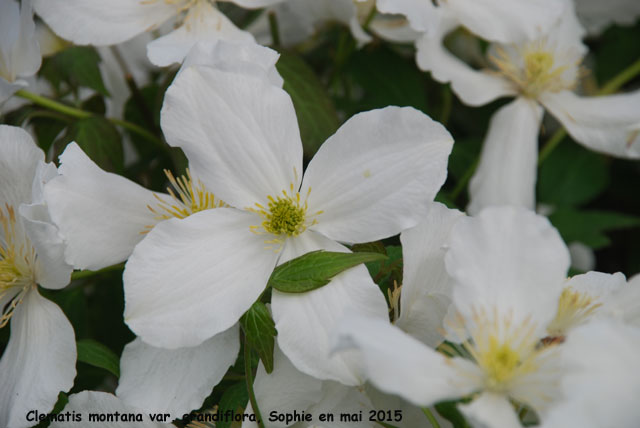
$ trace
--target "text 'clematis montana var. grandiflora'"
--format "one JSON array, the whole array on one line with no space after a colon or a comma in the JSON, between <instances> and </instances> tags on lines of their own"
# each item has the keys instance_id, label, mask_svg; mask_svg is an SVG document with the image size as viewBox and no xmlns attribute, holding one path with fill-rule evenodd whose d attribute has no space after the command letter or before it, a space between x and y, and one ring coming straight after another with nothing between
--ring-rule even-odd
<instances>
[{"instance_id":1,"label":"text 'clematis montana var. grandiflora'","mask_svg":"<svg viewBox=\"0 0 640 428\"><path fill-rule=\"evenodd\" d=\"M32 409L44 413L50 412L56 402L60 391L69 391L75 378L76 346L73 328L60 308L39 294L38 285L50 289L61 289L69 283L72 268L63 261L64 246L56 227L50 222L42 196L43 184L56 175L55 165L44 163L44 154L25 131L15 127L0 125L0 307L1 311L0 328L11 325L11 336L0 362L0 427L17 428L31 426L24 416Z\"/></svg>"},{"instance_id":2,"label":"text 'clematis montana var. grandiflora'","mask_svg":"<svg viewBox=\"0 0 640 428\"><path fill-rule=\"evenodd\" d=\"M474 70L444 48L443 38L461 25L459 19L444 8L437 32L424 36L417 44L417 61L420 68L430 72L437 81L451 83L451 87L464 103L474 106L482 105L504 96L516 96L515 100L499 109L491 120L478 167L470 183L471 202L468 208L470 213L477 213L485 206L509 204L534 208L537 164L538 135L543 115L543 106L560 121L574 140L591 149L619 157L640 158L640 90L628 94L594 97L580 97L572 91L579 83L582 72L580 64L587 50L581 41L584 31L578 22L571 2L563 0L564 12L548 32L540 34L532 40L514 44L492 43L488 50L488 70Z\"/></svg>"},{"instance_id":3,"label":"text 'clematis montana var. grandiflora'","mask_svg":"<svg viewBox=\"0 0 640 428\"><path fill-rule=\"evenodd\" d=\"M544 217L517 207L493 207L482 211L477 217L461 217L452 228L445 258L446 270L453 281L452 300L458 315L451 318L449 327L462 343L460 356L450 357L434 350L385 321L351 317L346 318L337 337L336 349L358 349L365 371L372 383L384 391L396 394L418 405L428 406L440 401L472 397L470 403L458 405L473 426L509 428L521 426L510 400L529 406L542 419L550 407L560 398L560 379L564 367L556 345L544 345L543 339L547 337L546 327L554 317L569 265L569 253L557 232ZM428 321L424 328L433 327Z\"/></svg>"},{"instance_id":4,"label":"text 'clematis montana var. grandiflora'","mask_svg":"<svg viewBox=\"0 0 640 428\"><path fill-rule=\"evenodd\" d=\"M183 219L172 219L159 223L134 250L125 268L125 321L149 345L171 348L193 346L231 327L260 296L275 265L314 250L349 251L336 241L351 243L366 242L391 236L419 222L445 178L447 160L453 141L446 129L415 109L392 107L355 115L324 143L302 176L302 145L291 97L264 74L247 64L245 74L237 67L231 72L197 65L183 69L167 92L160 122L169 144L182 148L188 158L191 172L229 206L199 212ZM385 299L363 265L335 277L328 286L303 294L286 294L273 290L271 303L280 347L299 370L317 377L353 384L361 383L346 356L328 358L330 332L346 311L381 319L388 317Z\"/></svg>"},{"instance_id":5,"label":"text 'clematis montana var. grandiflora'","mask_svg":"<svg viewBox=\"0 0 640 428\"><path fill-rule=\"evenodd\" d=\"M164 66L182 62L189 51L198 41L228 40L249 42L254 40L251 34L238 28L221 12L216 8L216 0L111 0L106 2L102 0L35 0L35 10L55 33L68 40L81 45L89 44L100 46L118 44L159 26L172 18L177 20L177 28L169 33L147 44L147 53L150 61L155 65ZM230 0L235 4L247 8L261 8L284 0Z\"/></svg>"}]
</instances>

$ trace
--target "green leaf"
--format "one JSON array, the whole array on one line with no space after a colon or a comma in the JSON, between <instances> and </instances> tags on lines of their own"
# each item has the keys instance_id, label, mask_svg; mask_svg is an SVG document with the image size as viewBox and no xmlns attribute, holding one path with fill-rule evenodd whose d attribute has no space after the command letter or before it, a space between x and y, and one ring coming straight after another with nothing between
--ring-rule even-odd
<instances>
[{"instance_id":1,"label":"green leaf","mask_svg":"<svg viewBox=\"0 0 640 428\"><path fill-rule=\"evenodd\" d=\"M284 81L283 89L290 94L295 108L301 135L305 156L310 159L315 153L324 141L338 129L340 123L336 112L331 100L328 95L326 90L314 72L305 61L298 56L288 52L281 52L279 61L276 66Z\"/></svg>"},{"instance_id":2,"label":"green leaf","mask_svg":"<svg viewBox=\"0 0 640 428\"><path fill-rule=\"evenodd\" d=\"M85 339L77 342L77 357L78 361L86 363L96 367L102 368L119 377L119 359L114 352L100 343L90 339Z\"/></svg>"},{"instance_id":3,"label":"green leaf","mask_svg":"<svg viewBox=\"0 0 640 428\"><path fill-rule=\"evenodd\" d=\"M610 240L604 233L608 231L633 227L640 225L640 217L632 216L615 212L601 211L580 211L569 208L564 208L554 211L549 217L550 221L558 230L566 243L576 242L580 242L594 249L598 249L606 246L610 244Z\"/></svg>"},{"instance_id":4,"label":"green leaf","mask_svg":"<svg viewBox=\"0 0 640 428\"><path fill-rule=\"evenodd\" d=\"M355 253L329 252L320 250L308 253L284 263L276 268L270 277L268 285L282 292L299 293L310 291L328 284L333 277L342 272L361 263L387 259L384 254L363 252Z\"/></svg>"},{"instance_id":5,"label":"green leaf","mask_svg":"<svg viewBox=\"0 0 640 428\"><path fill-rule=\"evenodd\" d=\"M61 81L65 81L73 87L82 86L90 88L105 96L110 96L105 86L99 69L100 57L94 48L86 46L72 46L50 57L44 64L41 73L58 89Z\"/></svg>"},{"instance_id":6,"label":"green leaf","mask_svg":"<svg viewBox=\"0 0 640 428\"><path fill-rule=\"evenodd\" d=\"M67 130L65 134L56 144L60 152L70 142L75 141L91 159L104 169L117 172L123 171L124 159L121 136L113 124L103 117L94 116L88 118L79 120L73 123Z\"/></svg>"},{"instance_id":7,"label":"green leaf","mask_svg":"<svg viewBox=\"0 0 640 428\"><path fill-rule=\"evenodd\" d=\"M538 198L539 202L560 206L572 206L586 203L592 200L605 190L609 182L609 171L606 159L602 156L579 146L576 144L567 143L559 145L556 149L545 161L541 166L538 181Z\"/></svg>"},{"instance_id":8,"label":"green leaf","mask_svg":"<svg viewBox=\"0 0 640 428\"><path fill-rule=\"evenodd\" d=\"M232 411L237 414L242 414L245 407L249 399L245 382L239 382L226 389L221 398L218 405L218 412L223 415L228 410ZM231 426L232 420L223 418L215 426L218 428L227 428Z\"/></svg>"},{"instance_id":9,"label":"green leaf","mask_svg":"<svg viewBox=\"0 0 640 428\"><path fill-rule=\"evenodd\" d=\"M445 401L439 403L434 406L436 410L441 416L447 420L452 424L454 428L469 428L469 425L460 411L458 410L457 405L458 401Z\"/></svg>"},{"instance_id":10,"label":"green leaf","mask_svg":"<svg viewBox=\"0 0 640 428\"><path fill-rule=\"evenodd\" d=\"M248 342L251 347L256 350L267 372L271 373L273 369L274 338L277 333L274 322L266 306L261 302L257 301L252 306L241 318L240 322Z\"/></svg>"}]
</instances>

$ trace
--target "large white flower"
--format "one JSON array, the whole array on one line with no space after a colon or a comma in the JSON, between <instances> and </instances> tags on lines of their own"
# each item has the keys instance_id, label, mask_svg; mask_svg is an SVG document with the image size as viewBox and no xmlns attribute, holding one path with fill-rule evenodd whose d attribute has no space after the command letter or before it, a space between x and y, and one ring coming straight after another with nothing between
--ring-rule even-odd
<instances>
[{"instance_id":1,"label":"large white flower","mask_svg":"<svg viewBox=\"0 0 640 428\"><path fill-rule=\"evenodd\" d=\"M193 45L200 41L210 41L220 39L240 41L253 41L251 34L239 29L223 14L215 7L216 0L111 0L107 2L100 0L36 0L35 7L37 12L50 27L60 36L77 44L90 44L100 46L121 43L155 27L172 18L177 18L180 25L172 32L151 42L146 48L150 61L159 66L165 66L182 61ZM258 8L277 3L283 0L231 0L237 5L248 8Z\"/></svg>"},{"instance_id":2,"label":"large white flower","mask_svg":"<svg viewBox=\"0 0 640 428\"><path fill-rule=\"evenodd\" d=\"M2 33L0 40L0 105L14 93L29 84L23 78L32 76L39 70L41 63L40 49L35 34L35 26L31 0L23 0L20 6L16 0L1 0L0 5L0 26Z\"/></svg>"},{"instance_id":3,"label":"large white flower","mask_svg":"<svg viewBox=\"0 0 640 428\"><path fill-rule=\"evenodd\" d=\"M587 49L580 41L583 31L575 16L571 3L565 2L565 11L559 23L548 33L533 41L514 45L490 45L488 58L495 68L488 70L474 70L447 51L442 44L443 37L460 24L452 14L442 21L436 35L425 37L418 42L417 60L420 67L431 72L436 81L450 82L453 90L465 103L474 106L481 105L503 96L516 96L515 100L499 109L491 120L478 167L470 183L471 202L468 210L474 213L489 205L513 204L533 208L535 199L536 166L538 134L543 113L542 105L562 123L573 139L591 149L619 157L640 158L640 90L627 94L597 97L580 97L571 91L578 83L581 72L579 65Z\"/></svg>"},{"instance_id":4,"label":"large white flower","mask_svg":"<svg viewBox=\"0 0 640 428\"><path fill-rule=\"evenodd\" d=\"M31 409L46 413L52 409L60 391L70 390L75 376L76 346L73 328L59 307L39 294L37 285L50 289L61 289L69 283L72 268L64 262L62 242L55 227L51 224L42 197L42 185L56 174L55 166L44 163L44 155L25 131L15 127L0 125L0 307L2 311L0 327L4 327L11 321L11 337L0 362L0 426L11 428L29 426L26 416Z\"/></svg>"},{"instance_id":5,"label":"large white flower","mask_svg":"<svg viewBox=\"0 0 640 428\"><path fill-rule=\"evenodd\" d=\"M453 228L445 260L447 271L454 280L453 301L458 312L458 324L464 326L468 340L463 343L463 348L470 359L444 356L384 321L350 318L342 325L337 344L338 349L359 349L366 372L372 382L384 391L397 394L418 405L430 405L441 400L461 398L471 393L477 394L471 403L459 407L475 427L516 427L520 424L509 399L528 405L542 417L559 394L559 376L563 370L555 346L541 347L540 340L546 335L545 328L553 317L569 262L568 252L559 235L546 219L528 211L511 207L485 209L477 218L461 218Z\"/></svg>"},{"instance_id":6,"label":"large white flower","mask_svg":"<svg viewBox=\"0 0 640 428\"><path fill-rule=\"evenodd\" d=\"M242 75L195 65L183 70L168 90L162 112L162 126L168 142L185 150L192 172L231 207L204 211L180 220L172 219L157 225L135 249L125 269L125 321L148 344L164 347L193 346L232 326L263 292L274 265L314 250L349 251L337 242L366 242L393 235L418 223L444 180L452 139L444 128L413 108L390 107L353 116L321 147L302 178L302 148L295 113L290 97L264 75ZM334 278L328 286L303 294L286 294L273 290L272 307L281 349L299 369L311 375L354 384L360 381L343 357L328 359L329 333L345 311L383 318L388 315L384 297L361 265Z\"/></svg>"}]
</instances>

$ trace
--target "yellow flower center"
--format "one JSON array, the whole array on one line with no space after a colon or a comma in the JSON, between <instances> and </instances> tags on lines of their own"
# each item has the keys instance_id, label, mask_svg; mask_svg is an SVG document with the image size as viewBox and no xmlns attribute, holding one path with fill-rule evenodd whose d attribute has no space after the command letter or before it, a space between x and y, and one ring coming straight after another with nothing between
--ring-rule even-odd
<instances>
[{"instance_id":1,"label":"yellow flower center","mask_svg":"<svg viewBox=\"0 0 640 428\"><path fill-rule=\"evenodd\" d=\"M20 304L26 293L31 287L35 285L34 270L32 268L35 262L35 251L28 241L24 245L18 246L16 240L16 219L14 207L7 205L0 207L0 223L3 233L3 240L0 236L0 299L11 293L15 293L9 304L4 308L0 308L2 314L0 318L0 329L8 323L12 316L16 307Z\"/></svg>"},{"instance_id":2,"label":"yellow flower center","mask_svg":"<svg viewBox=\"0 0 640 428\"><path fill-rule=\"evenodd\" d=\"M575 67L579 64L559 63L558 58L553 50L548 47L544 39L520 49L516 55L520 58L515 59L505 49L496 48L496 56L492 55L489 59L497 68L500 73L511 81L523 95L532 98L537 98L542 92L557 92L567 89L572 89L576 83L576 77L565 78L565 74L571 67Z\"/></svg>"},{"instance_id":3,"label":"yellow flower center","mask_svg":"<svg viewBox=\"0 0 640 428\"><path fill-rule=\"evenodd\" d=\"M558 309L555 317L547 328L550 337L563 337L570 328L577 326L585 322L602 304L586 293L581 293L576 291L570 287L566 287L561 294L558 305Z\"/></svg>"},{"instance_id":4,"label":"yellow flower center","mask_svg":"<svg viewBox=\"0 0 640 428\"><path fill-rule=\"evenodd\" d=\"M199 179L196 184L187 168L187 175L176 178L170 171L164 170L165 174L170 182L170 186L166 189L172 201L168 201L155 193L154 196L158 201L157 205L153 207L147 204L147 208L155 214L157 220L167 220L171 218L185 218L195 213L209 209L227 206L225 202L215 198L214 194L208 191L203 183ZM153 227L153 225L148 225L142 233L148 233Z\"/></svg>"}]
</instances>

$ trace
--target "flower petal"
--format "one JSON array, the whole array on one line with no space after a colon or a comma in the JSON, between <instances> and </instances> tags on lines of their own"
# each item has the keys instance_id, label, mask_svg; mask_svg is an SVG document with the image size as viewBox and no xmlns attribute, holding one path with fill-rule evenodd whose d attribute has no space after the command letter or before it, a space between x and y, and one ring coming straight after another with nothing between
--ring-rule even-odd
<instances>
[{"instance_id":1,"label":"flower petal","mask_svg":"<svg viewBox=\"0 0 640 428\"><path fill-rule=\"evenodd\" d=\"M533 210L535 202L535 188L537 169L538 133L542 116L542 109L535 103L527 99L519 97L512 102L498 110L491 119L478 166L470 182L469 191L471 200L467 210L471 214L477 213L484 207L495 205L509 205L522 206Z\"/></svg>"},{"instance_id":2,"label":"flower petal","mask_svg":"<svg viewBox=\"0 0 640 428\"><path fill-rule=\"evenodd\" d=\"M251 232L250 227L261 221L256 215L230 208L218 208L199 212L184 219L172 219L158 224L134 250L126 266L124 274L125 308L125 321L134 332L150 345L172 349L198 345L213 336L230 328L255 301L265 288L278 256L275 252L265 249L264 237Z\"/></svg>"},{"instance_id":3,"label":"flower petal","mask_svg":"<svg viewBox=\"0 0 640 428\"><path fill-rule=\"evenodd\" d=\"M376 3L377 10L382 13L395 14L400 14L405 15L410 25L414 30L421 32L428 32L433 30L437 25L438 14L435 7L432 2L427 2L420 0L378 0Z\"/></svg>"},{"instance_id":4,"label":"flower petal","mask_svg":"<svg viewBox=\"0 0 640 428\"><path fill-rule=\"evenodd\" d=\"M76 143L70 143L60 157L61 165L59 169L60 176L47 183L44 190L45 199L52 219L59 229L67 244L65 255L68 262L77 268L95 270L121 262L128 258L136 244L144 238L147 227L156 223L156 215L147 207L157 205L158 201L150 191L118 175L101 170L80 148Z\"/></svg>"},{"instance_id":5,"label":"flower petal","mask_svg":"<svg viewBox=\"0 0 640 428\"><path fill-rule=\"evenodd\" d=\"M147 413L134 408L127 405L117 397L109 393L94 391L83 391L69 396L69 402L60 414L68 412L71 414L78 414L82 420L78 422L67 421L63 422L54 422L49 426L52 428L69 428L73 427L84 428L90 426L93 428L175 428L175 426L168 423L152 422ZM142 421L128 421L124 422L120 420L109 422L90 421L89 414L104 415L111 415L115 417L116 412L119 414L119 418L123 418L123 415L127 415L133 414L134 419L139 414Z\"/></svg>"},{"instance_id":6,"label":"flower petal","mask_svg":"<svg viewBox=\"0 0 640 428\"><path fill-rule=\"evenodd\" d=\"M514 325L530 315L534 323L543 330L554 315L569 265L569 253L559 234L546 218L524 209L515 207L492 207L484 210L476 217L461 218L452 229L449 242L450 247L445 257L447 271L456 281L453 291L453 298L457 308L467 319L471 319L474 309L504 314L511 313Z\"/></svg>"},{"instance_id":7,"label":"flower petal","mask_svg":"<svg viewBox=\"0 0 640 428\"><path fill-rule=\"evenodd\" d=\"M347 313L353 313L365 316L387 319L387 308L384 297L364 266L357 266L334 277L329 284L310 292L296 294L279 292L273 289L272 302L273 318L276 324L278 344L285 354L300 371L321 379L332 379L346 384L353 385L361 383L358 372L354 369L355 362L348 356L329 356L331 336L337 327L337 322ZM316 233L309 231L286 242L281 262L318 249L346 252L346 248Z\"/></svg>"},{"instance_id":8,"label":"flower petal","mask_svg":"<svg viewBox=\"0 0 640 428\"><path fill-rule=\"evenodd\" d=\"M156 348L145 344L139 337L126 346L121 357L121 374L116 392L117 396L129 405L151 413L170 413L172 420L201 407L204 400L211 392L214 386L218 384L228 369L236 360L240 348L238 324L195 347L174 349Z\"/></svg>"},{"instance_id":9,"label":"flower petal","mask_svg":"<svg viewBox=\"0 0 640 428\"><path fill-rule=\"evenodd\" d=\"M427 406L442 400L459 398L470 392L475 386L470 384L465 385L452 364L448 363L445 356L431 349L384 320L377 319L349 317L343 320L335 337L334 351L358 349L356 354L369 380L382 391L398 395L419 406Z\"/></svg>"},{"instance_id":10,"label":"flower petal","mask_svg":"<svg viewBox=\"0 0 640 428\"><path fill-rule=\"evenodd\" d=\"M563 10L563 3L555 0L516 0L505 2L498 0L447 0L445 7L459 19L461 23L473 33L487 40L505 43L515 43L536 39L548 31L555 23Z\"/></svg>"},{"instance_id":11,"label":"flower petal","mask_svg":"<svg viewBox=\"0 0 640 428\"><path fill-rule=\"evenodd\" d=\"M491 428L522 428L519 420L511 404L505 396L489 392L485 392L476 397L471 403L459 405L459 409L474 427Z\"/></svg>"},{"instance_id":12,"label":"flower petal","mask_svg":"<svg viewBox=\"0 0 640 428\"><path fill-rule=\"evenodd\" d=\"M173 16L178 14L180 9L187 4L187 0L181 0L169 2L159 1L148 2L144 1L118 0L111 0L107 2L100 0L36 0L34 5L37 13L56 34L76 44L108 45L120 43L132 38L159 25Z\"/></svg>"},{"instance_id":13,"label":"flower petal","mask_svg":"<svg viewBox=\"0 0 640 428\"><path fill-rule=\"evenodd\" d=\"M266 78L260 79L253 76L243 76L203 67L191 67L181 72L166 92L161 121L164 134L171 145L181 147L189 160L192 172L203 181L214 194L231 205L240 208L253 207L255 203L267 204L267 195L274 195L289 189L291 184L298 187L302 169L302 147L294 108L290 98L282 89L271 84Z\"/></svg>"},{"instance_id":14,"label":"flower petal","mask_svg":"<svg viewBox=\"0 0 640 428\"><path fill-rule=\"evenodd\" d=\"M443 126L413 108L388 107L355 115L324 143L309 164L303 182L301 193L305 194L310 189L309 212L323 211L317 218L318 223L311 228L330 238L344 242L368 242L394 235L405 229L415 226L426 213L429 205L445 180L447 160L452 147L453 139Z\"/></svg>"},{"instance_id":15,"label":"flower petal","mask_svg":"<svg viewBox=\"0 0 640 428\"><path fill-rule=\"evenodd\" d=\"M445 47L443 43L445 36L459 26L459 21L445 11L440 11L440 20L435 30L424 35L416 44L417 51L416 60L420 69L431 72L434 79L442 83L451 83L451 87L455 94L467 105L476 106L482 105L506 95L514 95L515 91L507 80L488 72L475 70L449 52Z\"/></svg>"},{"instance_id":16,"label":"flower petal","mask_svg":"<svg viewBox=\"0 0 640 428\"><path fill-rule=\"evenodd\" d=\"M452 210L441 204L435 202L430 209L425 219L418 226L404 231L400 236L403 252L403 280L400 304L401 314L395 325L432 348L436 348L443 340L442 332L443 322L451 302L451 290L453 282L446 271L444 261L445 251L444 246L449 236L452 227L463 215L459 210Z\"/></svg>"},{"instance_id":17,"label":"flower petal","mask_svg":"<svg viewBox=\"0 0 640 428\"><path fill-rule=\"evenodd\" d=\"M640 157L640 90L632 93L598 97L580 97L569 91L542 94L540 100L544 105L565 127L570 135L578 142L593 150L619 157L636 159Z\"/></svg>"},{"instance_id":18,"label":"flower petal","mask_svg":"<svg viewBox=\"0 0 640 428\"><path fill-rule=\"evenodd\" d=\"M191 7L182 26L171 32L153 41L147 45L147 52L149 60L157 66L166 66L176 63L181 63L192 47L199 41L212 41L220 39L248 42L256 42L251 34L236 27L227 17L211 4L207 2L200 2Z\"/></svg>"},{"instance_id":19,"label":"flower petal","mask_svg":"<svg viewBox=\"0 0 640 428\"><path fill-rule=\"evenodd\" d=\"M29 291L21 304L16 308L11 321L11 334L9 342L0 362L0 426L11 428L29 427L33 424L25 419L28 412L34 410L47 414L57 402L59 391L67 391L72 387L76 372L76 346L73 328L59 307L39 294L37 289Z\"/></svg>"},{"instance_id":20,"label":"flower petal","mask_svg":"<svg viewBox=\"0 0 640 428\"><path fill-rule=\"evenodd\" d=\"M0 125L0 207L4 208L5 204L12 206L17 210L21 203L30 203L32 199L32 190L33 180L39 164L44 161L44 153L38 148L29 134L21 128L5 125Z\"/></svg>"}]
</instances>

